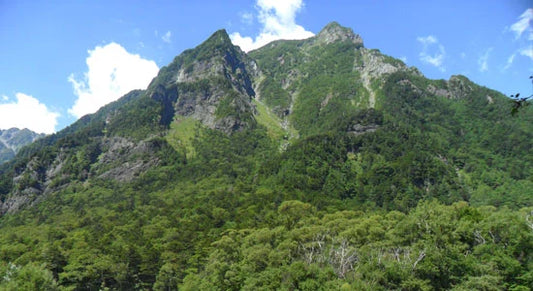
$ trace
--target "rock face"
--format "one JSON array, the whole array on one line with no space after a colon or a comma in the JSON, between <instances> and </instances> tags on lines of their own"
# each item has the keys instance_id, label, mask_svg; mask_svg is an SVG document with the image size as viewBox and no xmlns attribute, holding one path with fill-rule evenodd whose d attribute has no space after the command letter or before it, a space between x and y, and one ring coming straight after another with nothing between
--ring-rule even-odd
<instances>
[{"instance_id":1,"label":"rock face","mask_svg":"<svg viewBox=\"0 0 533 291\"><path fill-rule=\"evenodd\" d=\"M140 141L135 141L127 138L115 136L99 138L95 145L98 155L93 162L89 161L89 165L85 164L77 158L81 152L66 148L60 149L53 159L46 161L36 155L28 161L23 168L15 172L13 179L13 189L12 194L0 201L0 215L15 212L28 205L33 205L46 198L47 195L62 188L69 180L84 181L90 178L108 179L120 182L130 182L144 172L160 163L160 158L156 155L161 149L161 145L157 138Z\"/></svg>"},{"instance_id":2,"label":"rock face","mask_svg":"<svg viewBox=\"0 0 533 291\"><path fill-rule=\"evenodd\" d=\"M444 88L437 88L433 85L429 85L426 89L431 93L437 96L444 97L450 99L463 99L470 95L473 90L473 85L470 80L463 76L457 75L453 75L455 76L451 76L449 80L445 82ZM488 103L492 103L493 102L491 98L487 98Z\"/></svg>"},{"instance_id":3,"label":"rock face","mask_svg":"<svg viewBox=\"0 0 533 291\"><path fill-rule=\"evenodd\" d=\"M257 74L257 64L237 47L233 46L225 30L220 30L215 33L204 43L192 50L186 51L175 59L170 65L162 69L157 77L148 89L151 98L161 101L164 105L164 119L166 123L171 122L175 115L192 117L200 121L209 128L217 129L229 134L251 126L254 122L252 115L254 110L251 101L255 96L255 92L252 86L252 77Z\"/></svg>"},{"instance_id":4,"label":"rock face","mask_svg":"<svg viewBox=\"0 0 533 291\"><path fill-rule=\"evenodd\" d=\"M367 133L376 131L379 127L378 125L374 124L368 125L354 124L354 126L353 124L348 132L355 135L359 135Z\"/></svg>"},{"instance_id":5,"label":"rock face","mask_svg":"<svg viewBox=\"0 0 533 291\"><path fill-rule=\"evenodd\" d=\"M38 134L28 129L11 128L6 130L0 130L0 164L1 164L13 158L20 148L44 136L44 134Z\"/></svg>"},{"instance_id":6,"label":"rock face","mask_svg":"<svg viewBox=\"0 0 533 291\"><path fill-rule=\"evenodd\" d=\"M136 142L120 137L104 138L102 142L103 153L99 156L98 165L104 165L94 173L100 178L111 179L121 182L129 182L151 167L155 166L159 163L159 159L154 155L157 150L157 146L153 142L147 141Z\"/></svg>"},{"instance_id":7,"label":"rock face","mask_svg":"<svg viewBox=\"0 0 533 291\"><path fill-rule=\"evenodd\" d=\"M451 93L451 98L462 99L468 96L473 90L473 86L471 82L466 77L462 76L456 76L454 75L449 79L448 84L449 90Z\"/></svg>"},{"instance_id":8,"label":"rock face","mask_svg":"<svg viewBox=\"0 0 533 291\"><path fill-rule=\"evenodd\" d=\"M336 22L331 22L322 29L320 33L316 37L316 42L324 44L330 44L334 42L341 41L347 41L347 40L351 42L358 47L362 47L364 46L362 38L359 35L354 33L352 29L343 27Z\"/></svg>"}]
</instances>

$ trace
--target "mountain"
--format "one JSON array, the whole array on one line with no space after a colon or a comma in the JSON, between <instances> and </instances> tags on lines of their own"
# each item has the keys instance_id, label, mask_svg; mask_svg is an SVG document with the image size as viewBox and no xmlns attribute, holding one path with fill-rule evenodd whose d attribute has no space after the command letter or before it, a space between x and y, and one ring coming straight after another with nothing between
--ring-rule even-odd
<instances>
[{"instance_id":1,"label":"mountain","mask_svg":"<svg viewBox=\"0 0 533 291\"><path fill-rule=\"evenodd\" d=\"M232 44L225 30L218 30L201 45L180 54L155 77L146 90L136 90L54 134L42 138L19 150L15 158L0 166L0 289L18 290L41 286L45 289L97 290L101 289L126 290L278 290L338 290L526 289L532 285L533 243L531 220L533 201L532 109L527 107L512 116L512 102L501 93L482 87L459 75L446 80L428 80L418 70L375 49L366 48L361 36L333 21L315 36L304 40L278 40L247 54Z\"/></svg>"},{"instance_id":2,"label":"mountain","mask_svg":"<svg viewBox=\"0 0 533 291\"><path fill-rule=\"evenodd\" d=\"M20 148L35 141L36 140L44 136L44 134L38 134L28 129L11 128L6 130L0 130L0 164L5 162L14 157Z\"/></svg>"}]
</instances>

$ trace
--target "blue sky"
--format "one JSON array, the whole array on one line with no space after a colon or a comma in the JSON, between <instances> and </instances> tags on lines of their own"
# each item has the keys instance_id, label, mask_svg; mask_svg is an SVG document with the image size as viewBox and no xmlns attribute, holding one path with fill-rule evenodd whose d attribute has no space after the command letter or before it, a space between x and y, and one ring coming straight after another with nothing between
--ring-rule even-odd
<instances>
[{"instance_id":1,"label":"blue sky","mask_svg":"<svg viewBox=\"0 0 533 291\"><path fill-rule=\"evenodd\" d=\"M503 1L420 1L348 0L314 1L291 0L223 1L107 1L0 0L0 129L15 127L26 127L39 132L49 133L60 130L84 115L136 88L145 88L159 68L171 62L173 58L184 50L198 45L218 29L225 28L234 42L247 51L277 38L305 38L317 33L329 22L334 21L351 28L362 37L367 48L377 48L387 55L404 60L410 66L416 66L427 77L435 79L448 79L451 75L462 74L480 84L509 95L519 92L523 95L533 95L533 87L528 77L533 74L533 4L529 1L511 0Z\"/></svg>"}]
</instances>

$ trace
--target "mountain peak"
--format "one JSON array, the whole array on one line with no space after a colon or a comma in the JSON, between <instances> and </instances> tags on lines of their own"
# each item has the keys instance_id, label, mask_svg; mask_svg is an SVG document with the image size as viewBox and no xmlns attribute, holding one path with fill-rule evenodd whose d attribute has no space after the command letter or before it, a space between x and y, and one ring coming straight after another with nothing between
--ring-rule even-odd
<instances>
[{"instance_id":1,"label":"mountain peak","mask_svg":"<svg viewBox=\"0 0 533 291\"><path fill-rule=\"evenodd\" d=\"M1 164L14 157L17 152L24 146L31 143L37 139L43 137L45 134L39 134L32 131L26 128L22 129L14 128L4 130L0 129L0 164Z\"/></svg>"},{"instance_id":2,"label":"mountain peak","mask_svg":"<svg viewBox=\"0 0 533 291\"><path fill-rule=\"evenodd\" d=\"M208 39L194 49L187 50L175 58L170 65L161 69L157 78L151 83L148 94L153 99L162 103L161 124L169 125L175 117L190 117L213 129L219 129L227 134L247 128L253 124L253 108L250 102L255 94L252 84L252 77L256 64L250 59L237 47L233 45L225 29L221 29L212 34Z\"/></svg>"},{"instance_id":3,"label":"mountain peak","mask_svg":"<svg viewBox=\"0 0 533 291\"><path fill-rule=\"evenodd\" d=\"M323 42L327 44L339 41L346 41L348 40L357 45L363 47L363 41L361 37L357 34L355 34L351 28L343 27L339 23L335 22L331 22L324 27L317 36L317 41Z\"/></svg>"},{"instance_id":4,"label":"mountain peak","mask_svg":"<svg viewBox=\"0 0 533 291\"><path fill-rule=\"evenodd\" d=\"M224 29L220 29L211 35L204 43L205 44L209 43L216 44L232 44L231 40L226 30Z\"/></svg>"},{"instance_id":5,"label":"mountain peak","mask_svg":"<svg viewBox=\"0 0 533 291\"><path fill-rule=\"evenodd\" d=\"M178 82L190 82L206 76L208 74L213 73L212 66L215 59L219 59L228 54L237 54L241 51L233 45L225 29L220 29L214 33L202 43L193 49L186 50L174 59L172 63L162 68L157 76L151 83L148 89L152 90L159 85L167 86L168 84ZM222 66L215 66L219 69L222 69ZM199 63L204 64L199 66Z\"/></svg>"}]
</instances>

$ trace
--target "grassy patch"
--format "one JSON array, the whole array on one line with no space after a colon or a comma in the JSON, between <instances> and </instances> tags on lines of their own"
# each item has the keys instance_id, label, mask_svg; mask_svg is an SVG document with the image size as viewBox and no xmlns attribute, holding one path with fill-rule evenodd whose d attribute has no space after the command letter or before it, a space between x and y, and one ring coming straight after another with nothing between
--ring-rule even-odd
<instances>
[{"instance_id":1,"label":"grassy patch","mask_svg":"<svg viewBox=\"0 0 533 291\"><path fill-rule=\"evenodd\" d=\"M195 153L194 148L192 144L196 131L196 127L200 125L199 121L191 117L178 116L170 125L170 128L165 138L170 145L177 150L181 150L185 149L186 154L187 158L193 157Z\"/></svg>"},{"instance_id":2,"label":"grassy patch","mask_svg":"<svg viewBox=\"0 0 533 291\"><path fill-rule=\"evenodd\" d=\"M297 131L293 127L289 125L287 129L282 126L283 120L270 110L266 105L259 101L253 99L253 103L256 107L258 113L255 117L257 122L262 125L266 127L268 135L271 139L278 141L283 144L294 138L298 136Z\"/></svg>"}]
</instances>

